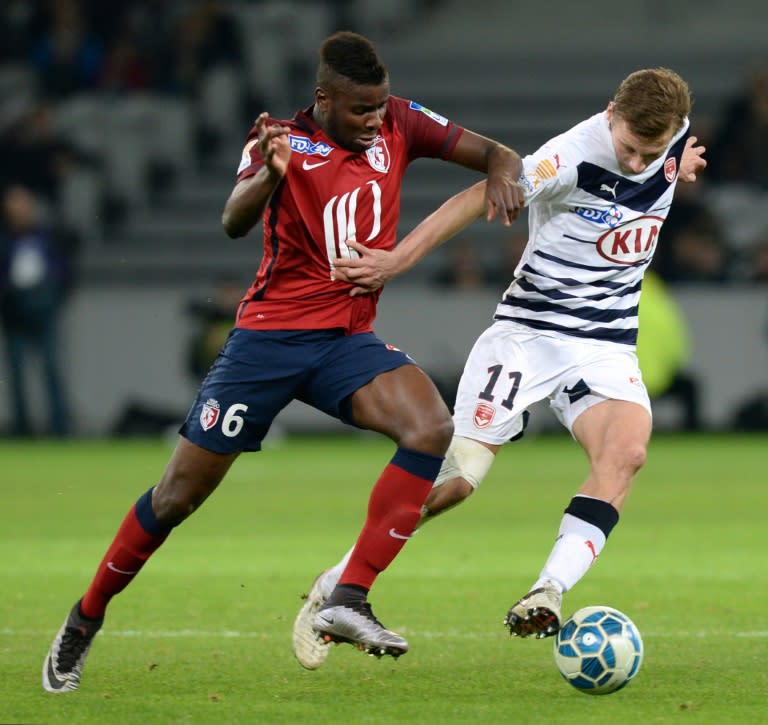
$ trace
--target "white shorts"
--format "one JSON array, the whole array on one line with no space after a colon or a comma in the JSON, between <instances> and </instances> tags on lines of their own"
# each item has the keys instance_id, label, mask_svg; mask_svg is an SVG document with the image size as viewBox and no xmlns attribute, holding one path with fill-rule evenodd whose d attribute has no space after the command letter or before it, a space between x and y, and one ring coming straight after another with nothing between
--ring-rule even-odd
<instances>
[{"instance_id":1,"label":"white shorts","mask_svg":"<svg viewBox=\"0 0 768 725\"><path fill-rule=\"evenodd\" d=\"M613 343L587 341L571 336L540 331L509 321L497 321L479 337L469 355L458 388L454 416L455 434L493 444L503 444L521 433L524 427L523 412L535 403L549 397L551 407L562 424L572 433L573 423L580 414L593 405L608 399L625 400L640 404L651 414L650 400L643 381L634 349Z\"/></svg>"}]
</instances>

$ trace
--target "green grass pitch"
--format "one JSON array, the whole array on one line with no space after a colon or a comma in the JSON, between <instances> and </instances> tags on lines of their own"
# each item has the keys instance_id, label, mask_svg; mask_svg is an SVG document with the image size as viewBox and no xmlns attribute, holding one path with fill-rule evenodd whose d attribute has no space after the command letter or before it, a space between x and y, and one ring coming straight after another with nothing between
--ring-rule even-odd
<instances>
[{"instance_id":1,"label":"green grass pitch","mask_svg":"<svg viewBox=\"0 0 768 725\"><path fill-rule=\"evenodd\" d=\"M323 669L309 673L293 660L290 641L293 619L314 576L344 553L361 527L370 486L394 448L373 435L336 439L292 439L263 453L243 455L212 499L172 535L129 588L112 602L104 629L94 643L79 692L57 696L42 692L40 674L43 657L67 610L82 592L128 506L158 479L171 449L163 442L0 442L3 501L1 522L0 723L92 724L238 723L753 723L768 722L768 648L766 520L768 505L768 436L657 436L611 540L594 568L565 599L565 614L588 604L608 604L626 612L637 623L646 644L643 668L628 689L603 697L588 697L568 686L555 669L551 641L511 640L501 623L506 610L533 582L549 550L563 509L587 471L583 452L566 436L532 438L505 447L479 492L464 505L424 527L376 584L370 597L379 618L409 639L412 650L399 660L370 658L345 645L333 649Z\"/></svg>"}]
</instances>

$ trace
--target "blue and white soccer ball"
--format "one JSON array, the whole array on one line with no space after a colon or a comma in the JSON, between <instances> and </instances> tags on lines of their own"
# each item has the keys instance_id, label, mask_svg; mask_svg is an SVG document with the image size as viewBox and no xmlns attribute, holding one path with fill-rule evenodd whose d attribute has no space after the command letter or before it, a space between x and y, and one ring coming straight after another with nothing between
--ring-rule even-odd
<instances>
[{"instance_id":1,"label":"blue and white soccer ball","mask_svg":"<svg viewBox=\"0 0 768 725\"><path fill-rule=\"evenodd\" d=\"M643 643L637 627L624 613L607 606L590 606L578 610L564 622L555 639L554 648L555 661L560 672L567 682L580 691L589 694L600 695L614 692L626 686L638 674L643 658Z\"/></svg>"}]
</instances>

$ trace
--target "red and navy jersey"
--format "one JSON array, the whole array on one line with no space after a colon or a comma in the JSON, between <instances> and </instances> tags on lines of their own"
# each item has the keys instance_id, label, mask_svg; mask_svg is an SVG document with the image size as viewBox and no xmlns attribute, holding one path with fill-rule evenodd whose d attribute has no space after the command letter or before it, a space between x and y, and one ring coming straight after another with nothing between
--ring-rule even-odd
<instances>
[{"instance_id":1,"label":"red and navy jersey","mask_svg":"<svg viewBox=\"0 0 768 725\"><path fill-rule=\"evenodd\" d=\"M330 280L334 259L357 255L346 243L351 239L372 248L392 249L396 243L402 179L409 162L420 157L448 159L464 129L415 102L389 96L385 119L374 144L363 152L353 152L337 146L312 119L312 107L300 112L290 121L268 119L267 123L288 126L292 152L286 174L274 191L263 216L263 257L255 280L241 302L236 327L259 330L281 330L342 328L348 333L371 331L380 292L350 298L351 285ZM256 131L251 128L238 172L238 182L258 172L264 162L258 150Z\"/></svg>"}]
</instances>

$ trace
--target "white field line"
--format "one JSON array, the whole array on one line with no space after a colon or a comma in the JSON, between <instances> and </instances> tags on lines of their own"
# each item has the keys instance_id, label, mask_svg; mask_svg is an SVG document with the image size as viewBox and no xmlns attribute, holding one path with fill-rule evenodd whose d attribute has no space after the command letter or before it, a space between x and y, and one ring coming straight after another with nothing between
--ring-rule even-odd
<instances>
[{"instance_id":1,"label":"white field line","mask_svg":"<svg viewBox=\"0 0 768 725\"><path fill-rule=\"evenodd\" d=\"M99 636L128 638L165 639L196 638L205 638L284 639L288 633L226 630L204 630L192 629L170 630L108 630L99 632ZM768 630L743 631L721 630L713 630L654 632L642 632L643 639L677 639L736 638L753 639L768 638ZM397 630L404 634L427 639L458 638L475 640L488 639L496 639L500 636L505 636L504 632L490 632L481 633L456 630L436 631L419 631L401 627ZM41 637L55 634L55 630L27 630L8 628L0 628L0 636L9 637Z\"/></svg>"}]
</instances>

